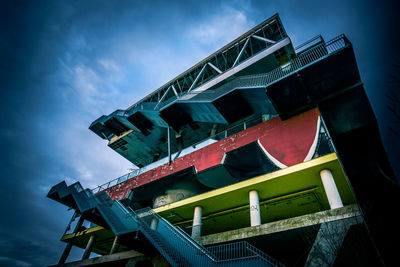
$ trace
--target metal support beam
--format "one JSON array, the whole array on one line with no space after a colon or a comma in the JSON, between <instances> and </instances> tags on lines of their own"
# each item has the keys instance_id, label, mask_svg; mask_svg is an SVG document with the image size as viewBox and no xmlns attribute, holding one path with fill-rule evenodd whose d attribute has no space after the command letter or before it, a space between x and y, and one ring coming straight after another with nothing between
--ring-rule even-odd
<instances>
[{"instance_id":1,"label":"metal support beam","mask_svg":"<svg viewBox=\"0 0 400 267\"><path fill-rule=\"evenodd\" d=\"M237 64L245 50L248 44L250 38L251 37L247 38L245 43L236 59L232 66L233 67Z\"/></svg>"},{"instance_id":2,"label":"metal support beam","mask_svg":"<svg viewBox=\"0 0 400 267\"><path fill-rule=\"evenodd\" d=\"M199 79L202 75L207 65L206 63L202 68L201 70L193 82L188 91L189 92L190 92L192 88L196 85Z\"/></svg>"},{"instance_id":3,"label":"metal support beam","mask_svg":"<svg viewBox=\"0 0 400 267\"><path fill-rule=\"evenodd\" d=\"M171 163L171 128L169 125L167 130L168 146L168 161L170 165Z\"/></svg>"},{"instance_id":4,"label":"metal support beam","mask_svg":"<svg viewBox=\"0 0 400 267\"><path fill-rule=\"evenodd\" d=\"M158 102L156 106L155 105L154 110L156 110L158 106L166 96L171 88L173 87L171 86L169 86L167 90L165 92L161 98ZM175 94L176 94L175 88L174 90Z\"/></svg>"},{"instance_id":5,"label":"metal support beam","mask_svg":"<svg viewBox=\"0 0 400 267\"><path fill-rule=\"evenodd\" d=\"M181 94L183 92L182 87L181 87L178 79L176 82L178 86L178 88Z\"/></svg>"},{"instance_id":6,"label":"metal support beam","mask_svg":"<svg viewBox=\"0 0 400 267\"><path fill-rule=\"evenodd\" d=\"M275 44L277 42L266 38L255 35L252 35L252 37L258 40L271 44Z\"/></svg>"},{"instance_id":7,"label":"metal support beam","mask_svg":"<svg viewBox=\"0 0 400 267\"><path fill-rule=\"evenodd\" d=\"M212 63L208 62L207 64L220 74L222 73L222 71L214 65Z\"/></svg>"},{"instance_id":8,"label":"metal support beam","mask_svg":"<svg viewBox=\"0 0 400 267\"><path fill-rule=\"evenodd\" d=\"M58 264L61 265L65 263L67 259L72 248L72 243L70 242L68 242L59 260ZM73 233L77 233L81 227L84 221L84 220L83 216L81 216L78 221L74 229ZM74 216L76 216L75 213ZM65 236L65 233L64 234Z\"/></svg>"},{"instance_id":9,"label":"metal support beam","mask_svg":"<svg viewBox=\"0 0 400 267\"><path fill-rule=\"evenodd\" d=\"M175 85L171 85L171 88L176 96L176 97L180 97L179 96L174 86Z\"/></svg>"},{"instance_id":10,"label":"metal support beam","mask_svg":"<svg viewBox=\"0 0 400 267\"><path fill-rule=\"evenodd\" d=\"M270 36L256 36L255 38L262 40L263 42L267 42L271 44L278 43L287 37L279 17L277 15L260 24L251 30L242 35L217 51L202 61L176 77L176 78L142 99L138 102L155 102L161 99L161 94L172 84L176 85L176 89L182 88L181 92L187 92L187 90L191 91L196 85L194 78L198 75L199 68L204 68L208 62L212 61L214 66L223 72L222 73L229 69L234 61L240 50L237 44L246 42L250 37L256 33L263 34L273 27L277 27L280 31L281 35L276 37L276 41L267 39ZM228 55L234 57L229 59L229 65L227 59ZM156 97L156 96L160 91L160 96ZM255 56L252 52L250 56ZM251 38L248 42L252 42ZM182 79L184 82L182 85Z\"/></svg>"},{"instance_id":11,"label":"metal support beam","mask_svg":"<svg viewBox=\"0 0 400 267\"><path fill-rule=\"evenodd\" d=\"M63 236L68 232L66 231L70 230L70 227L73 221L78 217L78 213L76 212L75 211L69 222L63 234ZM103 132L102 134L104 135Z\"/></svg>"}]
</instances>

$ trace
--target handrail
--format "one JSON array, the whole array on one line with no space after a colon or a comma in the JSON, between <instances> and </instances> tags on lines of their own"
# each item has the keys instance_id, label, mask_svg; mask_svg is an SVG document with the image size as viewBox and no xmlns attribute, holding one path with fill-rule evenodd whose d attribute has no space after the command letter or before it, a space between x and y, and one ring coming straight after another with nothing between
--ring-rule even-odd
<instances>
[{"instance_id":1,"label":"handrail","mask_svg":"<svg viewBox=\"0 0 400 267\"><path fill-rule=\"evenodd\" d=\"M265 253L244 241L241 241L233 243L214 246L206 248L194 240L185 232L174 226L168 221L161 217L150 208L145 208L140 210L134 211L129 207L130 214L135 220L139 221L143 228L142 230L150 234L152 231L157 232L157 230L153 229L141 218L149 216L151 220L156 219L157 223L161 223L170 230L168 232L172 234L187 245L180 247L182 254L190 253L190 246L194 249L201 253L197 254L198 259L195 260L196 255L190 255L191 259L194 260L198 266L207 266L217 264L226 263L230 261L236 261L245 259L248 260L255 258L262 260L263 262L278 266L283 265ZM218 254L218 251L223 251L225 256L222 260ZM236 250L241 250L239 254L234 253ZM144 214L144 217L139 215ZM205 256L207 258L200 258ZM190 263L194 263L189 260Z\"/></svg>"},{"instance_id":2,"label":"handrail","mask_svg":"<svg viewBox=\"0 0 400 267\"><path fill-rule=\"evenodd\" d=\"M209 254L207 250L205 250L202 246L198 244L193 240L189 238L182 233L178 229L174 227L167 221L154 212L151 208L144 208L140 210L136 211L132 210L129 206L130 213L127 215L131 217L141 225L141 231L149 238L152 243L154 242L153 235L158 232L154 230L148 225L146 223L142 218L147 216L151 216L152 218L157 219L157 223L161 223L169 229L169 232L173 234L177 238L183 242L187 244L192 244L193 248L198 250L203 253L201 254L206 256L212 260L212 258ZM187 246L184 246L180 249L187 249ZM174 258L170 255L163 255L172 258ZM162 249L161 247L156 249ZM145 216L140 216L143 215ZM152 244L155 245L157 244ZM162 252L164 251L159 251Z\"/></svg>"},{"instance_id":3,"label":"handrail","mask_svg":"<svg viewBox=\"0 0 400 267\"><path fill-rule=\"evenodd\" d=\"M309 48L310 47L304 48L306 49L300 50L300 49L308 45L317 40L319 40L319 41L315 43L324 43L324 40L322 36L320 35L318 35L305 42L301 44L296 47L295 48L296 53L302 52L303 51Z\"/></svg>"},{"instance_id":4,"label":"handrail","mask_svg":"<svg viewBox=\"0 0 400 267\"><path fill-rule=\"evenodd\" d=\"M142 103L147 101L162 91L174 84L176 80L181 78L189 74L197 69L201 69L201 67L212 61L212 59L217 57L220 53L221 54L227 53L228 50L234 49L240 42L244 42L244 40L261 29L275 22L282 27L282 24L277 13L275 15L256 26L229 43L196 64L160 87L129 107L128 106L128 110L132 109ZM285 32L283 28L283 32L280 31L280 39L274 41L279 41L287 37L286 30Z\"/></svg>"},{"instance_id":5,"label":"handrail","mask_svg":"<svg viewBox=\"0 0 400 267\"><path fill-rule=\"evenodd\" d=\"M345 35L342 34L325 43L321 43L306 49L299 55L295 58L290 60L285 66L281 66L267 73L241 76L219 87L214 90L223 90L227 88L236 89L259 88L265 88L283 79L288 76L317 62L345 48L351 44ZM114 179L108 182L98 186L91 190L95 193L109 188L119 183L118 180L126 176L127 180L140 174L142 169L139 169ZM214 137L237 127L239 125L236 125L228 129L222 131L212 137ZM319 38L318 36L301 45L305 45ZM196 94L195 90L182 95L191 95ZM135 172L139 174L130 177L129 176ZM204 142L206 139L199 142Z\"/></svg>"},{"instance_id":6,"label":"handrail","mask_svg":"<svg viewBox=\"0 0 400 267\"><path fill-rule=\"evenodd\" d=\"M140 171L146 167L145 165L145 167L137 169L126 174L122 175L107 182L92 189L91 190L95 193L105 190L113 186L125 181L129 179L137 176L144 172ZM189 147L194 147L194 148L198 145L210 139L213 139L220 136L220 135L225 134L225 137L228 137L227 132L234 130L241 126L241 127L245 127L246 123L247 124L261 119L258 117L255 118L251 118L247 120L240 124L237 124L221 131L207 138L197 142L183 149L185 149ZM127 178L123 180L122 179L122 178L126 177L128 177ZM159 161L165 160L163 159L165 158L158 160ZM151 164L156 163L155 161ZM122 180L120 182L117 180ZM157 166L158 167L153 167L155 168L159 167Z\"/></svg>"},{"instance_id":7,"label":"handrail","mask_svg":"<svg viewBox=\"0 0 400 267\"><path fill-rule=\"evenodd\" d=\"M96 209L98 220L102 221L102 226L109 226L115 235L119 235L133 232L140 231L167 260L173 266L231 266L231 262L237 264L236 266L246 266L249 264L260 266L282 266L281 263L244 241L238 242L206 248L192 239L185 233L175 227L169 222L156 213L149 207L135 211L128 207L128 208L118 201L113 201L105 192L95 195L87 195L84 191L79 191L81 187L79 183L68 186L64 181L49 190L48 197L75 209L80 213ZM71 196L75 203L70 203Z\"/></svg>"},{"instance_id":8,"label":"handrail","mask_svg":"<svg viewBox=\"0 0 400 267\"><path fill-rule=\"evenodd\" d=\"M178 235L181 239L189 242L195 246L196 247L207 253L209 252L203 247L195 241L185 233L180 231L178 227L173 226L170 222L166 220L156 213L150 208L145 208L138 211L133 211L131 208L131 212L135 214L140 214L140 212L148 212L148 214L152 216L157 218L158 220L163 222L170 230L177 233L178 233L179 231L180 235Z\"/></svg>"}]
</instances>

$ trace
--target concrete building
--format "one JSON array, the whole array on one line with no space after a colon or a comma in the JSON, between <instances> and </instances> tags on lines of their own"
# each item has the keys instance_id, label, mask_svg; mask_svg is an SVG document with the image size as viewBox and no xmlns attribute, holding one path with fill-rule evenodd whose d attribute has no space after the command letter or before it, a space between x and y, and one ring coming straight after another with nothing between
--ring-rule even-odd
<instances>
[{"instance_id":1,"label":"concrete building","mask_svg":"<svg viewBox=\"0 0 400 267\"><path fill-rule=\"evenodd\" d=\"M138 169L94 189L83 189L79 183L68 185L63 181L51 189L47 196L77 211L67 227L74 231L65 233L61 240L67 244L57 266L95 266L99 265L126 266L265 266L269 265L308 266L343 266L390 265L395 262L395 237L388 235L390 227L394 227L392 210L398 203L398 186L381 144L378 128L361 81L351 42L342 34L327 43L320 35L295 48L285 30L278 15L274 15L228 44L125 110L117 110L94 121L88 128L107 142L109 147L136 165ZM85 249L81 261L66 263L72 245ZM81 229L84 220L92 222L91 228ZM91 251L102 256L90 258Z\"/></svg>"}]
</instances>

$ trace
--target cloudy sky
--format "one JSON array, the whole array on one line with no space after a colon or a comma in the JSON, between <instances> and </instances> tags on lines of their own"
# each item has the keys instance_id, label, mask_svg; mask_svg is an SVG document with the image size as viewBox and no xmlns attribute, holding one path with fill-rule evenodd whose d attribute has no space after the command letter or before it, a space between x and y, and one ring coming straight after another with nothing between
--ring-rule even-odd
<instances>
[{"instance_id":1,"label":"cloudy sky","mask_svg":"<svg viewBox=\"0 0 400 267\"><path fill-rule=\"evenodd\" d=\"M79 180L86 187L92 188L127 172L131 164L106 146L106 142L88 130L88 125L102 114L108 114L118 108L126 108L138 100L260 22L278 12L295 46L321 33L328 40L344 32L353 44L366 90L378 119L387 150L398 172L399 152L398 140L400 132L392 131L398 126L386 107L388 103L386 96L393 85L389 74L397 70L392 67L395 62L396 51L390 36L394 35L395 7L388 1L292 1L101 1L60 1L2 1L0 9L0 87L1 114L0 141L1 148L0 161L0 266L42 266L56 263L64 245L59 239L73 213L59 204L44 198L51 186L63 180L69 183ZM79 258L82 252L76 248L70 258Z\"/></svg>"}]
</instances>

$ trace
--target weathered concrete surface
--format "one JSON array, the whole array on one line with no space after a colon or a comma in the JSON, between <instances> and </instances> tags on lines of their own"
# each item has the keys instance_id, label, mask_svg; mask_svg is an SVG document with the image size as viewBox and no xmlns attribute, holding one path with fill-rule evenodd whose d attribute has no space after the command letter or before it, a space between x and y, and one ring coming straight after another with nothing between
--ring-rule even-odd
<instances>
[{"instance_id":1,"label":"weathered concrete surface","mask_svg":"<svg viewBox=\"0 0 400 267\"><path fill-rule=\"evenodd\" d=\"M72 262L59 265L53 265L54 267L57 266L69 267L88 266L101 266L105 265L110 266L125 266L128 261L133 258L137 258L143 260L147 259L149 257L144 256L143 254L133 250L129 250L131 251L120 252L122 253L116 253L111 255L107 255L99 257Z\"/></svg>"},{"instance_id":2,"label":"weathered concrete surface","mask_svg":"<svg viewBox=\"0 0 400 267\"><path fill-rule=\"evenodd\" d=\"M238 148L256 141L278 161L284 166L291 166L303 162L310 150L315 139L317 131L319 119L319 113L318 109L313 109L283 121L278 117L269 120L254 126L181 157L169 163L164 164L109 188L104 191L109 194L112 199L119 200L126 198L132 189L157 180L186 169L193 167L199 172L220 165L225 153L229 152Z\"/></svg>"},{"instance_id":3,"label":"weathered concrete surface","mask_svg":"<svg viewBox=\"0 0 400 267\"><path fill-rule=\"evenodd\" d=\"M361 214L356 204L350 205L338 209L328 210L296 217L260 225L258 226L242 228L225 232L205 236L199 237L198 242L204 245L208 245L226 242L264 235L285 231L303 227L311 226L338 220L360 216Z\"/></svg>"},{"instance_id":4,"label":"weathered concrete surface","mask_svg":"<svg viewBox=\"0 0 400 267\"><path fill-rule=\"evenodd\" d=\"M305 267L325 267L333 266L335 262L336 258L339 253L345 238L350 227L355 224L359 224L361 222L358 216L346 219L333 221L325 223L322 223L312 247L306 262Z\"/></svg>"}]
</instances>

